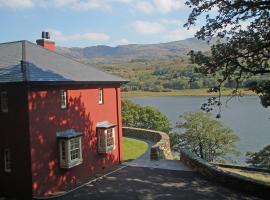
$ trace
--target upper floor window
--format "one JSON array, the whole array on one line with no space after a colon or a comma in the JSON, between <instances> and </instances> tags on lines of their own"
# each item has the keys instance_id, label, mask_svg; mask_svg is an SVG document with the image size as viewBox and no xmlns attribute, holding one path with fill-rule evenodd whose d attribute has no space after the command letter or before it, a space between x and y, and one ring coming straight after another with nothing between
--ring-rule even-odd
<instances>
[{"instance_id":1,"label":"upper floor window","mask_svg":"<svg viewBox=\"0 0 270 200\"><path fill-rule=\"evenodd\" d=\"M6 91L2 91L1 94L1 111L4 112L8 112L8 96Z\"/></svg>"},{"instance_id":2,"label":"upper floor window","mask_svg":"<svg viewBox=\"0 0 270 200\"><path fill-rule=\"evenodd\" d=\"M66 90L62 90L60 91L61 105L61 109L66 109L67 107L67 91Z\"/></svg>"},{"instance_id":3,"label":"upper floor window","mask_svg":"<svg viewBox=\"0 0 270 200\"><path fill-rule=\"evenodd\" d=\"M98 92L99 104L103 104L103 90L104 89L100 88L99 87Z\"/></svg>"},{"instance_id":4,"label":"upper floor window","mask_svg":"<svg viewBox=\"0 0 270 200\"><path fill-rule=\"evenodd\" d=\"M11 154L10 149L5 149L4 152L4 171L8 173L12 172L11 171Z\"/></svg>"}]
</instances>

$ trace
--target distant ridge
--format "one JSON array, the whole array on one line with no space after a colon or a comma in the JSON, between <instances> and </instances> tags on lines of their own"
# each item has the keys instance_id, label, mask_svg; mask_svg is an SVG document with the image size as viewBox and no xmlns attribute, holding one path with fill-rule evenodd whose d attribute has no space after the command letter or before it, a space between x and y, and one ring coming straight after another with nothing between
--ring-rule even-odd
<instances>
[{"instance_id":1,"label":"distant ridge","mask_svg":"<svg viewBox=\"0 0 270 200\"><path fill-rule=\"evenodd\" d=\"M58 47L57 50L59 53L81 60L110 60L119 59L123 60L142 59L164 59L180 57L186 57L188 52L191 50L200 51L207 51L210 49L210 45L205 41L199 40L195 38L190 38L188 39L166 43L154 44L136 44L122 45L114 47L107 46L103 45L81 48L75 47L71 48L63 47ZM216 42L215 38L211 43Z\"/></svg>"}]
</instances>

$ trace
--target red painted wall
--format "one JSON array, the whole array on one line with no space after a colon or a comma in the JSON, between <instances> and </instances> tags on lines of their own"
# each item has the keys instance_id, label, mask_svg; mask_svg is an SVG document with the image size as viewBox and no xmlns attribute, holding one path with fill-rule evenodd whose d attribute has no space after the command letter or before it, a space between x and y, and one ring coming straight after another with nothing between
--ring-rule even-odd
<instances>
[{"instance_id":1,"label":"red painted wall","mask_svg":"<svg viewBox=\"0 0 270 200\"><path fill-rule=\"evenodd\" d=\"M19 197L19 199L31 199L32 195L31 180L31 172L30 149L29 133L28 124L27 95L27 91L26 87L22 86L0 86L0 91L7 91L8 95L8 113L2 113L0 110L0 125L1 129L0 134L0 196L15 197ZM11 165L12 171L9 173L4 172L4 157L3 152L5 148L10 148L11 152Z\"/></svg>"},{"instance_id":2,"label":"red painted wall","mask_svg":"<svg viewBox=\"0 0 270 200\"><path fill-rule=\"evenodd\" d=\"M104 99L104 104L98 105L98 87L86 88L82 89L78 88L70 88L31 89L28 94L29 119L31 146L33 191L33 196L46 196L55 191L60 190L66 186L71 186L81 180L87 178L104 169L119 164L122 158L122 152L119 152L118 145L122 151L122 132L121 109L121 99L119 87L107 86L103 87ZM61 169L59 166L59 160L58 145L56 136L56 132L68 129L74 129L79 132L83 132L82 143L83 153L83 163L71 169ZM112 153L103 155L97 153L97 145L96 124L102 121L108 121L118 125L115 130L116 148ZM60 89L67 89L69 102L67 109L63 110L60 107Z\"/></svg>"},{"instance_id":3,"label":"red painted wall","mask_svg":"<svg viewBox=\"0 0 270 200\"><path fill-rule=\"evenodd\" d=\"M41 39L36 41L38 45L43 46L41 47L45 48L54 52L56 50L55 43L55 42L49 40Z\"/></svg>"}]
</instances>

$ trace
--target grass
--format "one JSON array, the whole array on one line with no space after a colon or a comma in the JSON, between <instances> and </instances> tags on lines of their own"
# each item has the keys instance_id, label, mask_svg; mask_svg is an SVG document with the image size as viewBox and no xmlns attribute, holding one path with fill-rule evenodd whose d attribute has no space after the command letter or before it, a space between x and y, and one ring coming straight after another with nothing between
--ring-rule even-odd
<instances>
[{"instance_id":1,"label":"grass","mask_svg":"<svg viewBox=\"0 0 270 200\"><path fill-rule=\"evenodd\" d=\"M259 181L267 183L270 183L270 176L266 176L262 174L258 174L243 172L236 172L239 174L246 177Z\"/></svg>"},{"instance_id":2,"label":"grass","mask_svg":"<svg viewBox=\"0 0 270 200\"><path fill-rule=\"evenodd\" d=\"M124 98L145 97L164 96L211 96L218 95L218 93L211 93L207 92L207 89L203 88L205 89L190 89L178 90L174 90L170 92L159 92L141 91L136 91L122 92L123 99ZM225 89L223 90L222 91L222 96L229 96L231 95L233 90L231 89ZM247 96L255 95L256 94L251 91L243 90L240 90L242 95Z\"/></svg>"},{"instance_id":3,"label":"grass","mask_svg":"<svg viewBox=\"0 0 270 200\"><path fill-rule=\"evenodd\" d=\"M145 142L138 140L124 137L123 140L123 151L124 161L131 161L138 158L139 157L145 153L148 148L148 144Z\"/></svg>"},{"instance_id":4,"label":"grass","mask_svg":"<svg viewBox=\"0 0 270 200\"><path fill-rule=\"evenodd\" d=\"M261 172L253 172L245 171L238 169L222 168L220 168L224 171L227 171L238 174L245 177L253 179L257 181L264 182L270 184L270 174Z\"/></svg>"}]
</instances>

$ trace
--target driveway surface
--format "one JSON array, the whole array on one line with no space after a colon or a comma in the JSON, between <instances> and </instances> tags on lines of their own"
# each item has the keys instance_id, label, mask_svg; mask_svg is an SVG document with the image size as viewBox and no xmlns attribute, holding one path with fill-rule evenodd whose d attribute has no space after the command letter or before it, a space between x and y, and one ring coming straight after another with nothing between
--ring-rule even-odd
<instances>
[{"instance_id":1,"label":"driveway surface","mask_svg":"<svg viewBox=\"0 0 270 200\"><path fill-rule=\"evenodd\" d=\"M259 199L257 198L240 193L215 184L201 177L197 172L189 171L169 170L153 168L127 166L120 170L107 176L101 180L87 185L77 190L62 197L57 198L57 200L94 200L98 199L107 200L146 200L159 199L170 200L170 199L177 200L175 199L193 200L197 199L204 200L217 200L222 199L231 200L254 199Z\"/></svg>"},{"instance_id":2,"label":"driveway surface","mask_svg":"<svg viewBox=\"0 0 270 200\"><path fill-rule=\"evenodd\" d=\"M136 167L146 167L162 169L174 170L187 171L191 171L191 169L187 167L181 162L178 160L162 160L154 161L150 160L150 148L154 143L150 141L144 140L148 145L148 149L142 156L137 159L130 162L125 162L124 165Z\"/></svg>"}]
</instances>

